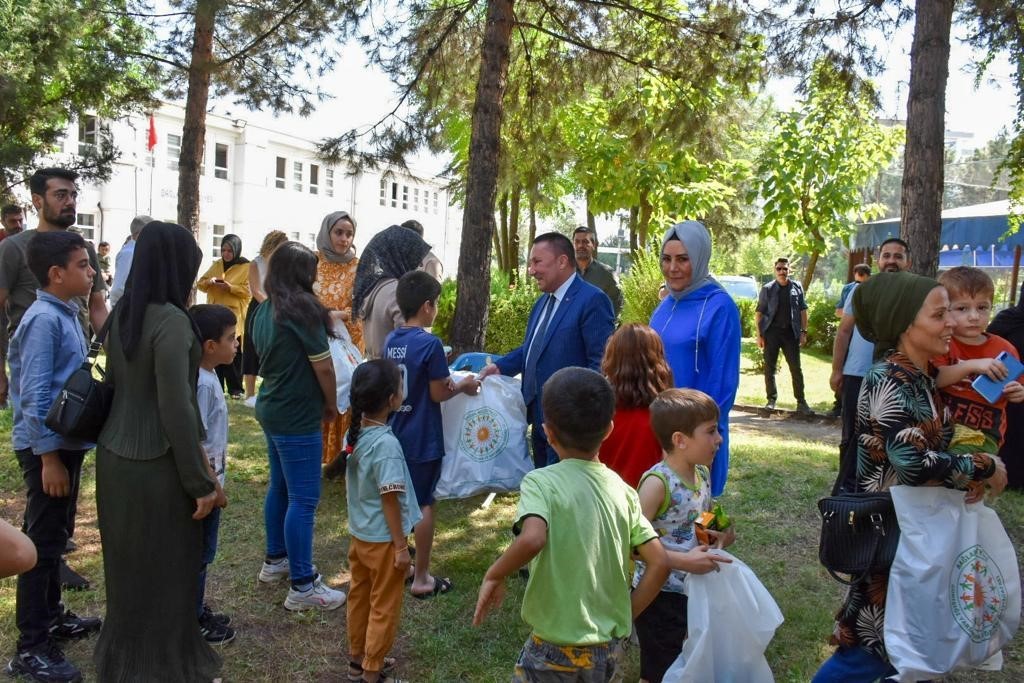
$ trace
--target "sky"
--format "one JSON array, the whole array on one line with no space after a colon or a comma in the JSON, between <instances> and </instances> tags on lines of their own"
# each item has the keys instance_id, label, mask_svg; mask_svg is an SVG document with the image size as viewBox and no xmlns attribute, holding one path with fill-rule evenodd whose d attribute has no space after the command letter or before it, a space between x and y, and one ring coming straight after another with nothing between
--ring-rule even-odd
<instances>
[{"instance_id":1,"label":"sky","mask_svg":"<svg viewBox=\"0 0 1024 683\"><path fill-rule=\"evenodd\" d=\"M316 139L338 134L352 128L372 125L395 106L398 96L397 88L376 68L368 66L362 48L354 41L343 49L336 70L320 82L321 86L334 97L320 106L308 120L292 116L275 118L272 114L248 112L244 115L252 121L304 137ZM1016 109L1011 67L1007 56L995 61L988 70L985 81L976 90L971 62L977 56L955 35L952 44L946 102L947 111L946 130L972 134L973 138L961 141L962 148L970 149L981 146L1004 128L1010 129ZM912 23L903 27L882 53L888 68L877 81L883 104L879 115L884 118L905 119L907 91L910 67ZM768 83L767 89L780 108L789 109L797 104L794 79L777 79ZM424 154L412 160L413 167L420 172L438 172L444 162ZM231 112L239 116L239 108L226 104L216 104L217 113Z\"/></svg>"}]
</instances>

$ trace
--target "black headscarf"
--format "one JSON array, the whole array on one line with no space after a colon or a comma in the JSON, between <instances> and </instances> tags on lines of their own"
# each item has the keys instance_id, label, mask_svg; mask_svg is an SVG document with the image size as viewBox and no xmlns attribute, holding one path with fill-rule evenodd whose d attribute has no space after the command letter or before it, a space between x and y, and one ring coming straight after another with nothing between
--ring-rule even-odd
<instances>
[{"instance_id":1,"label":"black headscarf","mask_svg":"<svg viewBox=\"0 0 1024 683\"><path fill-rule=\"evenodd\" d=\"M187 314L187 301L202 260L202 253L191 232L177 224L155 221L148 224L138 238L124 294L115 307L119 328L119 336L125 357L131 359L140 340L146 308L150 304L171 304Z\"/></svg>"},{"instance_id":2,"label":"black headscarf","mask_svg":"<svg viewBox=\"0 0 1024 683\"><path fill-rule=\"evenodd\" d=\"M224 273L226 273L228 269L236 265L245 264L250 261L241 255L242 243L239 237L234 234L229 234L222 236L221 245L229 245L234 254L233 260L228 261L222 257Z\"/></svg>"},{"instance_id":3,"label":"black headscarf","mask_svg":"<svg viewBox=\"0 0 1024 683\"><path fill-rule=\"evenodd\" d=\"M873 276L854 290L853 304L857 329L866 340L874 343L874 361L878 361L890 350L896 348L900 337L912 324L931 290L941 285L935 279L906 272L893 273L884 272Z\"/></svg>"},{"instance_id":4,"label":"black headscarf","mask_svg":"<svg viewBox=\"0 0 1024 683\"><path fill-rule=\"evenodd\" d=\"M358 314L366 297L382 279L399 279L406 273L417 269L426 255L430 251L430 247L415 231L396 225L392 225L372 237L364 250L357 267L353 297L353 311Z\"/></svg>"},{"instance_id":5,"label":"black headscarf","mask_svg":"<svg viewBox=\"0 0 1024 683\"><path fill-rule=\"evenodd\" d=\"M1019 353L1024 353L1024 285L1022 285L1018 302L1015 306L1005 309L997 314L987 329L989 333L1003 337L1016 347Z\"/></svg>"}]
</instances>

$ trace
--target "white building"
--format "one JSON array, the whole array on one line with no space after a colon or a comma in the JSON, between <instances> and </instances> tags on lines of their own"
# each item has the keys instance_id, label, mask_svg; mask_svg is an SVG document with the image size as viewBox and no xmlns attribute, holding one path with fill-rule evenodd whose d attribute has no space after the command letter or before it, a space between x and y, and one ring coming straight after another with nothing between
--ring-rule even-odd
<instances>
[{"instance_id":1,"label":"white building","mask_svg":"<svg viewBox=\"0 0 1024 683\"><path fill-rule=\"evenodd\" d=\"M234 232L242 239L244 256L254 258L265 234L276 228L312 248L323 216L335 210L346 210L357 220L356 252L379 230L412 218L425 227L424 237L445 266L446 275L454 275L459 255L462 218L461 209L453 205L444 177L419 177L396 169L350 174L348 167L327 165L316 157L316 134L305 139L242 120L208 113L204 166L200 184L200 241L204 255L203 270L218 256L221 237ZM176 221L178 165L185 108L165 102L154 115L157 143L151 155L147 150L148 116L136 115L123 119L100 122L89 116L70 128L62 148L69 152L96 142L99 126L107 126L122 155L109 182L81 185L78 226L92 242L109 241L115 254L127 237L130 223L135 215L148 214L159 220Z\"/></svg>"}]
</instances>

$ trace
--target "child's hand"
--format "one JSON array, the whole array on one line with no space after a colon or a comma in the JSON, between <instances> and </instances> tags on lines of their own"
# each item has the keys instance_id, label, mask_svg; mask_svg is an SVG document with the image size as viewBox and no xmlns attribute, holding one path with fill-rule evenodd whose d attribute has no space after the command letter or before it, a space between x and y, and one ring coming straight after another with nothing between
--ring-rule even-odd
<instances>
[{"instance_id":1,"label":"child's hand","mask_svg":"<svg viewBox=\"0 0 1024 683\"><path fill-rule=\"evenodd\" d=\"M331 424L339 417L339 413L337 409L337 405L332 401L325 401L322 416L322 421L327 424Z\"/></svg>"},{"instance_id":2,"label":"child's hand","mask_svg":"<svg viewBox=\"0 0 1024 683\"><path fill-rule=\"evenodd\" d=\"M1010 402L1017 403L1024 402L1024 386L1018 381L1011 381L1004 386L1003 393Z\"/></svg>"},{"instance_id":3,"label":"child's hand","mask_svg":"<svg viewBox=\"0 0 1024 683\"><path fill-rule=\"evenodd\" d=\"M705 545L700 545L683 554L685 560L681 568L690 573L695 574L704 574L714 571L719 571L719 563L732 563L731 559L716 554L708 553L709 546Z\"/></svg>"},{"instance_id":4,"label":"child's hand","mask_svg":"<svg viewBox=\"0 0 1024 683\"><path fill-rule=\"evenodd\" d=\"M461 392L473 396L477 395L479 393L482 382L475 376L471 375L463 379L456 385L454 389L456 393Z\"/></svg>"},{"instance_id":5,"label":"child's hand","mask_svg":"<svg viewBox=\"0 0 1024 683\"><path fill-rule=\"evenodd\" d=\"M976 359L965 362L971 366L971 372L980 375L985 375L995 381L1003 381L1008 375L1008 370L1002 362L992 358L986 358L984 359Z\"/></svg>"},{"instance_id":6,"label":"child's hand","mask_svg":"<svg viewBox=\"0 0 1024 683\"><path fill-rule=\"evenodd\" d=\"M504 579L491 579L485 578L481 585L472 623L475 627L481 625L486 616L491 610L496 609L501 605L505 595L506 589Z\"/></svg>"},{"instance_id":7,"label":"child's hand","mask_svg":"<svg viewBox=\"0 0 1024 683\"><path fill-rule=\"evenodd\" d=\"M41 456L42 464L42 485L44 493L51 497L67 497L70 493L70 485L69 476L66 468L59 456L56 452L46 453Z\"/></svg>"},{"instance_id":8,"label":"child's hand","mask_svg":"<svg viewBox=\"0 0 1024 683\"><path fill-rule=\"evenodd\" d=\"M394 565L395 569L406 573L411 563L411 557L408 545L407 544L399 550L396 550L394 554Z\"/></svg>"},{"instance_id":9,"label":"child's hand","mask_svg":"<svg viewBox=\"0 0 1024 683\"><path fill-rule=\"evenodd\" d=\"M713 543L712 547L715 549L723 549L728 547L734 543L736 539L735 524L734 524L724 531L706 530Z\"/></svg>"}]
</instances>

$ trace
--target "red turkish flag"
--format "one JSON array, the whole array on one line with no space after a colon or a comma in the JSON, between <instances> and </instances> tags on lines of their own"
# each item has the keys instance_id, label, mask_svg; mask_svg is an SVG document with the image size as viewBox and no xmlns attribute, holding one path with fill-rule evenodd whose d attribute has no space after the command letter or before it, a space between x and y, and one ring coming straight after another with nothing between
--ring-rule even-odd
<instances>
[{"instance_id":1,"label":"red turkish flag","mask_svg":"<svg viewBox=\"0 0 1024 683\"><path fill-rule=\"evenodd\" d=\"M155 121L154 117L151 113L149 116L149 122L147 144L147 150L151 152L156 147L158 140L155 125Z\"/></svg>"}]
</instances>

